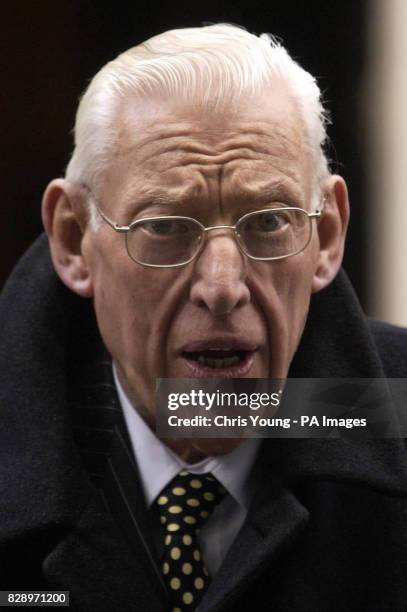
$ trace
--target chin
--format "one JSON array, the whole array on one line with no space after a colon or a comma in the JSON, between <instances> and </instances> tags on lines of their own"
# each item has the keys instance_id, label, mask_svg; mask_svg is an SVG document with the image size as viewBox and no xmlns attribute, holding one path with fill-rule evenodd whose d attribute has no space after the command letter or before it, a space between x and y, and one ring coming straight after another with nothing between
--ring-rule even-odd
<instances>
[{"instance_id":1,"label":"chin","mask_svg":"<svg viewBox=\"0 0 407 612\"><path fill-rule=\"evenodd\" d=\"M181 439L168 438L162 441L185 461L191 464L196 463L210 456L220 456L228 454L233 451L245 441L245 438L209 438Z\"/></svg>"},{"instance_id":2,"label":"chin","mask_svg":"<svg viewBox=\"0 0 407 612\"><path fill-rule=\"evenodd\" d=\"M193 441L192 443L195 448L202 453L208 455L214 455L218 456L227 454L231 452L239 446L246 439L242 438L209 438L204 439L198 439Z\"/></svg>"}]
</instances>

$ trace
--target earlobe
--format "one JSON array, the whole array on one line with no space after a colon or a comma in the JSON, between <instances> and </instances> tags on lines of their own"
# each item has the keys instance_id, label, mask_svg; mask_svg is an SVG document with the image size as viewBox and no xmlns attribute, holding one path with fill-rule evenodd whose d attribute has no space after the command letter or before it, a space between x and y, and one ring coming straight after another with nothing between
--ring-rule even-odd
<instances>
[{"instance_id":1,"label":"earlobe","mask_svg":"<svg viewBox=\"0 0 407 612\"><path fill-rule=\"evenodd\" d=\"M349 204L346 183L340 176L331 175L322 188L325 195L325 204L323 214L318 223L319 251L312 286L312 292L315 293L326 287L335 277L341 265L343 257L346 234L349 218Z\"/></svg>"},{"instance_id":2,"label":"earlobe","mask_svg":"<svg viewBox=\"0 0 407 612\"><path fill-rule=\"evenodd\" d=\"M44 227L49 239L52 260L55 269L64 284L70 289L82 297L89 298L93 296L93 290L90 272L82 249L84 236L87 226L86 213L81 194L77 192L63 179L56 179L49 184L44 194L42 204L42 218Z\"/></svg>"}]
</instances>

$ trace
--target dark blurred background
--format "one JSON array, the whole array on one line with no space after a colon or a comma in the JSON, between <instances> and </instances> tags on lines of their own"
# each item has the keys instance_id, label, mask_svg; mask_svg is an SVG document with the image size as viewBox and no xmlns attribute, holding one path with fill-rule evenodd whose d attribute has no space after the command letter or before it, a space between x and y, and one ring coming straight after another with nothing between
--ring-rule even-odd
<instances>
[{"instance_id":1,"label":"dark blurred background","mask_svg":"<svg viewBox=\"0 0 407 612\"><path fill-rule=\"evenodd\" d=\"M344 265L354 284L362 303L366 304L366 261L367 225L363 222L366 200L366 187L363 142L362 91L364 86L367 0L349 0L340 4L335 0L267 0L239 0L235 2L165 3L154 0L150 2L59 0L55 1L9 3L2 7L2 28L0 61L1 77L0 107L1 111L1 155L0 178L2 204L0 278L0 287L22 253L41 231L40 206L42 193L48 181L63 174L72 149L72 130L78 98L97 70L120 52L166 29L200 25L204 22L230 22L241 25L256 33L269 32L281 38L294 58L317 77L333 120L328 133L335 146L329 150L335 169L344 176L349 186L352 210L351 226Z\"/></svg>"}]
</instances>

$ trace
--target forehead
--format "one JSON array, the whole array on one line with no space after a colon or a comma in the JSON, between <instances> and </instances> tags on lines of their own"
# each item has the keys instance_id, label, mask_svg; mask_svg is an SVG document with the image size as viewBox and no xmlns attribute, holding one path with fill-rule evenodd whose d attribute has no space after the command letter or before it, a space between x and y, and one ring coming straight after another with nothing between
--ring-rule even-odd
<instances>
[{"instance_id":1,"label":"forehead","mask_svg":"<svg viewBox=\"0 0 407 612\"><path fill-rule=\"evenodd\" d=\"M164 204L184 199L213 197L215 191L220 198L252 197L260 193L285 191L298 205L306 206L311 184L311 161L304 126L294 102L283 89L277 87L272 91L265 92L260 98L246 98L237 102L214 107L184 100L126 100L117 119L117 135L110 164L104 176L103 194L114 195L122 213L128 204L152 201Z\"/></svg>"}]
</instances>

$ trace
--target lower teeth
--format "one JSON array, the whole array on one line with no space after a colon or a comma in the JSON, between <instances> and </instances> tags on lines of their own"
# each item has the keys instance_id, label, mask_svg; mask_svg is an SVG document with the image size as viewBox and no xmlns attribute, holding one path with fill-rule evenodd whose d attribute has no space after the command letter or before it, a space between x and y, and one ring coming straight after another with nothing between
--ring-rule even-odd
<instances>
[{"instance_id":1,"label":"lower teeth","mask_svg":"<svg viewBox=\"0 0 407 612\"><path fill-rule=\"evenodd\" d=\"M199 363L208 367L215 368L222 368L229 367L238 363L240 359L237 355L232 357L218 359L212 358L208 358L201 355L197 358Z\"/></svg>"}]
</instances>

